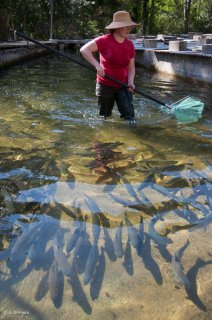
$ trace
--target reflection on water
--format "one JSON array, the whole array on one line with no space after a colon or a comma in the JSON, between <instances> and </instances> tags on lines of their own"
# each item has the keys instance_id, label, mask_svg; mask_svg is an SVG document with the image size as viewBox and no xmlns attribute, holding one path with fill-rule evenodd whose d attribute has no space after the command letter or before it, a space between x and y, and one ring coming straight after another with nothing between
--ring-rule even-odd
<instances>
[{"instance_id":1,"label":"reflection on water","mask_svg":"<svg viewBox=\"0 0 212 320\"><path fill-rule=\"evenodd\" d=\"M205 101L205 109L202 119L193 123L179 123L175 117L162 111L155 105L139 96L134 97L138 126L132 129L120 119L116 108L111 119L107 121L99 120L94 93L95 80L92 74L68 62L52 57L38 60L13 68L1 75L0 81L2 90L0 101L1 108L0 147L1 160L0 181L1 219L0 232L0 311L1 319L11 319L14 315L27 316L32 319L68 318L79 319L95 318L116 319L172 319L211 318L210 300L211 284L211 199L211 89L205 85L201 87L172 77L153 74L138 69L136 82L145 92L170 104L189 94Z\"/></svg>"}]
</instances>

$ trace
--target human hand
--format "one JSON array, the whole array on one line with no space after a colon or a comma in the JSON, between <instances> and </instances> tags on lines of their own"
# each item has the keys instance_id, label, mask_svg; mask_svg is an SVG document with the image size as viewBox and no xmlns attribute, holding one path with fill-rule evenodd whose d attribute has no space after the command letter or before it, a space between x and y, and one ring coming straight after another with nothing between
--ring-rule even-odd
<instances>
[{"instance_id":1,"label":"human hand","mask_svg":"<svg viewBox=\"0 0 212 320\"><path fill-rule=\"evenodd\" d=\"M103 68L99 65L97 67L96 65L97 74L98 76L103 77L105 76L105 72Z\"/></svg>"},{"instance_id":2,"label":"human hand","mask_svg":"<svg viewBox=\"0 0 212 320\"><path fill-rule=\"evenodd\" d=\"M134 93L135 86L134 83L128 83L128 87L129 85L128 90L129 92Z\"/></svg>"}]
</instances>

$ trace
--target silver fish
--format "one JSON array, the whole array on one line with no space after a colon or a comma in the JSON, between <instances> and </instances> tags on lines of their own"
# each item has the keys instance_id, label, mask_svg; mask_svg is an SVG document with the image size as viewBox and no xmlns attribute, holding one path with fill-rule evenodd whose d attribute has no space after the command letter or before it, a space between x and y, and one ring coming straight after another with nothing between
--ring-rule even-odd
<instances>
[{"instance_id":1,"label":"silver fish","mask_svg":"<svg viewBox=\"0 0 212 320\"><path fill-rule=\"evenodd\" d=\"M84 192L85 200L85 201L91 213L96 213L101 212L101 211L97 204L95 200L90 197L86 194Z\"/></svg>"},{"instance_id":2,"label":"silver fish","mask_svg":"<svg viewBox=\"0 0 212 320\"><path fill-rule=\"evenodd\" d=\"M71 274L71 267L69 263L68 262L67 257L60 246L56 238L54 236L53 243L54 256L58 266L58 269L63 272L63 274L69 277Z\"/></svg>"},{"instance_id":3,"label":"silver fish","mask_svg":"<svg viewBox=\"0 0 212 320\"><path fill-rule=\"evenodd\" d=\"M130 222L126 216L125 217L125 222L127 226L127 230L129 238L131 243L134 248L137 248L139 244L139 240L138 231Z\"/></svg>"},{"instance_id":4,"label":"silver fish","mask_svg":"<svg viewBox=\"0 0 212 320\"><path fill-rule=\"evenodd\" d=\"M174 276L174 279L177 285L181 286L180 287L184 286L186 289L190 289L191 285L190 281L189 280L184 273L183 268L180 262L182 254L186 248L187 248L190 243L188 239L185 245L184 245L179 249L176 252L173 256L172 259L172 268Z\"/></svg>"},{"instance_id":5,"label":"silver fish","mask_svg":"<svg viewBox=\"0 0 212 320\"><path fill-rule=\"evenodd\" d=\"M54 260L51 266L49 273L49 285L50 297L55 306L62 295L63 285L63 279L61 273L58 268L58 266L56 260Z\"/></svg>"},{"instance_id":6,"label":"silver fish","mask_svg":"<svg viewBox=\"0 0 212 320\"><path fill-rule=\"evenodd\" d=\"M76 244L78 240L80 233L80 229L77 227L74 231L69 240L66 246L66 252L69 253L72 251Z\"/></svg>"},{"instance_id":7,"label":"silver fish","mask_svg":"<svg viewBox=\"0 0 212 320\"><path fill-rule=\"evenodd\" d=\"M138 196L136 192L132 186L129 182L125 177L121 176L121 178L125 184L124 185L128 192L130 196L132 196L138 203L142 203L144 205L148 205L149 203L149 201L141 190L138 191L140 191L139 193L140 199Z\"/></svg>"},{"instance_id":8,"label":"silver fish","mask_svg":"<svg viewBox=\"0 0 212 320\"><path fill-rule=\"evenodd\" d=\"M75 247L73 253L73 257L75 258L79 255L80 251L88 236L86 232L86 222L83 222L82 226L80 230L79 238L78 239Z\"/></svg>"},{"instance_id":9,"label":"silver fish","mask_svg":"<svg viewBox=\"0 0 212 320\"><path fill-rule=\"evenodd\" d=\"M120 198L116 196L111 193L109 193L109 196L115 201L121 204L125 207L133 208L133 209L145 212L145 214L153 216L152 215L155 211L156 213L156 210L152 204L150 204L150 202L145 204L141 202L141 199L138 203L138 201L131 201Z\"/></svg>"},{"instance_id":10,"label":"silver fish","mask_svg":"<svg viewBox=\"0 0 212 320\"><path fill-rule=\"evenodd\" d=\"M89 253L89 255L86 264L84 273L83 282L85 285L89 283L91 281L93 273L95 269L95 267L97 263L99 255L99 251L98 247L96 243L94 243Z\"/></svg>"},{"instance_id":11,"label":"silver fish","mask_svg":"<svg viewBox=\"0 0 212 320\"><path fill-rule=\"evenodd\" d=\"M122 227L123 223L122 220L120 224L117 228L115 235L114 241L114 245L115 253L118 258L121 258L123 255L122 238Z\"/></svg>"},{"instance_id":12,"label":"silver fish","mask_svg":"<svg viewBox=\"0 0 212 320\"><path fill-rule=\"evenodd\" d=\"M52 238L56 231L58 227L58 223L56 222L51 221L51 223L48 222L50 221L47 221L44 226L45 226L37 235L34 239L31 245L28 250L27 255L29 259L29 260L33 261L37 260L37 261L45 255L45 252L48 241Z\"/></svg>"},{"instance_id":13,"label":"silver fish","mask_svg":"<svg viewBox=\"0 0 212 320\"><path fill-rule=\"evenodd\" d=\"M28 259L32 261L35 259L37 252L38 247L37 246L39 239L37 236L34 241L29 248L27 254Z\"/></svg>"},{"instance_id":14,"label":"silver fish","mask_svg":"<svg viewBox=\"0 0 212 320\"><path fill-rule=\"evenodd\" d=\"M170 192L165 188L156 184L152 184L151 187L160 193L176 201L177 203L182 204L188 204L197 209L203 212L205 208L204 207L202 204L195 201L190 197L186 198L180 197L176 195L175 195Z\"/></svg>"},{"instance_id":15,"label":"silver fish","mask_svg":"<svg viewBox=\"0 0 212 320\"><path fill-rule=\"evenodd\" d=\"M137 194L132 186L126 178L120 174L118 175L120 175L120 179L124 182L124 185L130 196L131 196L135 199L139 201L141 200L139 199Z\"/></svg>"},{"instance_id":16,"label":"silver fish","mask_svg":"<svg viewBox=\"0 0 212 320\"><path fill-rule=\"evenodd\" d=\"M156 182L155 174L151 173L151 174L147 176L147 178L143 180L141 184L136 188L140 191L145 188L150 186L151 185Z\"/></svg>"},{"instance_id":17,"label":"silver fish","mask_svg":"<svg viewBox=\"0 0 212 320\"><path fill-rule=\"evenodd\" d=\"M26 253L29 248L32 244L34 240L38 235L41 231L41 229L45 227L45 221L43 220L41 220L37 222L29 225L28 229L23 232L19 237L11 250L11 259L15 258L19 255L20 251L22 253Z\"/></svg>"},{"instance_id":18,"label":"silver fish","mask_svg":"<svg viewBox=\"0 0 212 320\"><path fill-rule=\"evenodd\" d=\"M158 218L157 216L154 216L151 220L148 226L148 232L152 239L158 244L165 246L169 243L172 243L172 240L166 237L162 236L159 235L156 231L154 225Z\"/></svg>"},{"instance_id":19,"label":"silver fish","mask_svg":"<svg viewBox=\"0 0 212 320\"><path fill-rule=\"evenodd\" d=\"M212 213L208 213L207 215L193 223L193 225L189 231L195 231L193 230L204 228L212 222Z\"/></svg>"},{"instance_id":20,"label":"silver fish","mask_svg":"<svg viewBox=\"0 0 212 320\"><path fill-rule=\"evenodd\" d=\"M96 242L99 240L100 234L100 218L99 216L100 210L95 200L89 197L85 194L85 201L92 215L92 230L93 236Z\"/></svg>"},{"instance_id":21,"label":"silver fish","mask_svg":"<svg viewBox=\"0 0 212 320\"><path fill-rule=\"evenodd\" d=\"M92 214L92 230L93 236L95 241L98 242L100 235L101 228L100 225L100 219L98 214L96 213L94 214Z\"/></svg>"}]
</instances>

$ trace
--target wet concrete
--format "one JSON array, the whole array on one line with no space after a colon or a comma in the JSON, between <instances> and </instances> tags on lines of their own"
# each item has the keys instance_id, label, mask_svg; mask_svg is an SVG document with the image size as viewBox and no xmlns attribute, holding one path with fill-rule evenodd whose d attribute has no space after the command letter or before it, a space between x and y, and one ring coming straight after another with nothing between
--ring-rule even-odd
<instances>
[{"instance_id":1,"label":"wet concrete","mask_svg":"<svg viewBox=\"0 0 212 320\"><path fill-rule=\"evenodd\" d=\"M34 43L27 41L10 41L6 42L0 42L0 68L6 68L12 65L14 65L27 60L48 54L49 54L49 51L44 48L36 46ZM65 41L55 40L51 40L47 41L40 41L41 43L57 49L63 50L68 47L72 46L76 46L80 43L76 40Z\"/></svg>"},{"instance_id":2,"label":"wet concrete","mask_svg":"<svg viewBox=\"0 0 212 320\"><path fill-rule=\"evenodd\" d=\"M137 47L137 40L135 40L136 58L136 64L140 66L160 72L200 81L207 83L212 84L212 54L206 54L203 52L194 52L190 50L180 51L173 50L164 45L162 46L157 45L155 48L144 48L139 44ZM27 41L12 41L8 42L0 43L0 68L4 68L38 56L48 54L47 50L38 47ZM71 46L78 50L81 45L88 41L88 39L80 40L55 40L43 41L41 42L62 50ZM152 41L157 42L157 40L147 40L144 41ZM209 43L207 46L211 46Z\"/></svg>"},{"instance_id":3,"label":"wet concrete","mask_svg":"<svg viewBox=\"0 0 212 320\"><path fill-rule=\"evenodd\" d=\"M167 73L173 75L180 76L184 78L189 78L195 80L202 81L207 83L212 84L212 54L205 54L188 51L180 51L178 52L169 50L145 49L141 49L136 51L136 64L140 65L146 68L152 69L156 71L161 72Z\"/></svg>"}]
</instances>

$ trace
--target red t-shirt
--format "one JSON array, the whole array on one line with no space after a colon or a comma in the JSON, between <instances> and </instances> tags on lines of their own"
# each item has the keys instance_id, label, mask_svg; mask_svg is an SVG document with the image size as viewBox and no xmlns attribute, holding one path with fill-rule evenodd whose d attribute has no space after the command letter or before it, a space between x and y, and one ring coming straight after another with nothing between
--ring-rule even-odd
<instances>
[{"instance_id":1,"label":"red t-shirt","mask_svg":"<svg viewBox=\"0 0 212 320\"><path fill-rule=\"evenodd\" d=\"M127 84L128 82L128 68L130 61L135 55L135 51L134 46L131 40L125 39L123 43L117 42L112 33L98 37L94 39L97 45L100 56L100 64L104 69L106 74L110 75L119 80ZM116 87L120 87L120 85L104 77L104 78L97 76L97 82L109 86Z\"/></svg>"}]
</instances>

